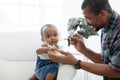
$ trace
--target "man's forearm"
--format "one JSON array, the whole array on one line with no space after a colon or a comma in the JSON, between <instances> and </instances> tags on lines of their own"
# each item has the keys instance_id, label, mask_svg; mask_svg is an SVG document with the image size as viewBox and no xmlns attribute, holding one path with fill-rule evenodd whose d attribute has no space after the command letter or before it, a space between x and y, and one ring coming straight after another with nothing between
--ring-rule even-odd
<instances>
[{"instance_id":1,"label":"man's forearm","mask_svg":"<svg viewBox=\"0 0 120 80\"><path fill-rule=\"evenodd\" d=\"M109 65L105 64L98 63L94 64L96 63L91 63L82 61L80 65L81 65L81 69L85 70L86 71L90 72L94 74L100 75L112 78L120 78L120 72L112 69Z\"/></svg>"},{"instance_id":2,"label":"man's forearm","mask_svg":"<svg viewBox=\"0 0 120 80\"><path fill-rule=\"evenodd\" d=\"M84 55L91 60L96 63L102 63L103 61L102 62L101 54L100 53L96 53L93 51L87 48L86 47L86 51L85 49L82 54Z\"/></svg>"}]
</instances>

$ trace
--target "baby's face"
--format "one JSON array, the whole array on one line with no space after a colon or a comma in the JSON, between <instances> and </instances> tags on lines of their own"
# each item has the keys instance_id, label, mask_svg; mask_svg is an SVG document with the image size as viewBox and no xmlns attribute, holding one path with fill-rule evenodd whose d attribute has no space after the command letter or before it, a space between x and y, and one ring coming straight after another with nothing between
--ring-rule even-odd
<instances>
[{"instance_id":1,"label":"baby's face","mask_svg":"<svg viewBox=\"0 0 120 80\"><path fill-rule=\"evenodd\" d=\"M59 36L57 28L53 26L54 27L47 27L43 29L42 36L42 40L50 45L56 45L57 44L59 40Z\"/></svg>"}]
</instances>

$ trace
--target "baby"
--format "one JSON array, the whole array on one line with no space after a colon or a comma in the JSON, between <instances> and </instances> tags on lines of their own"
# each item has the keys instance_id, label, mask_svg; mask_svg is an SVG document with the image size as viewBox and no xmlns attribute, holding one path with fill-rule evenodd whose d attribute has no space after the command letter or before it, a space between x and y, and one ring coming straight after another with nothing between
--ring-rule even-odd
<instances>
[{"instance_id":1,"label":"baby","mask_svg":"<svg viewBox=\"0 0 120 80\"><path fill-rule=\"evenodd\" d=\"M73 66L71 65L69 65L65 64L67 65L60 64L56 62L52 62L49 57L48 54L53 54L57 56L65 56L58 51L58 49L60 48L59 44L58 46L59 36L57 28L52 24L48 24L44 25L41 29L41 39L43 43L41 46L41 47L36 50L37 56L37 60L36 64L35 73L29 80L65 80L63 79L68 80L72 79L71 76L72 78L75 73L75 70ZM67 74L68 74L66 77L62 77ZM65 72L69 72L70 73L65 73Z\"/></svg>"},{"instance_id":2,"label":"baby","mask_svg":"<svg viewBox=\"0 0 120 80\"><path fill-rule=\"evenodd\" d=\"M43 42L43 43L39 49L37 49L36 54L37 52L38 57L37 55L37 60L35 72L36 76L39 80L55 80L57 76L58 70L58 63L56 62L52 62L48 56L48 54L52 54L60 56L61 55L57 50L58 48L59 50L59 48L58 44L57 44L59 40L59 36L57 28L52 24L48 24L44 25L41 29L41 39Z\"/></svg>"}]
</instances>

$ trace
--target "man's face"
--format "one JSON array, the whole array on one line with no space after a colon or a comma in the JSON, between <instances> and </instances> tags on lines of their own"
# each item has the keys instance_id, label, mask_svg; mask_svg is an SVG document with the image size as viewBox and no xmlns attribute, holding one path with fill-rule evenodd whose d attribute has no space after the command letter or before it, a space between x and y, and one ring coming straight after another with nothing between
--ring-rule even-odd
<instances>
[{"instance_id":1,"label":"man's face","mask_svg":"<svg viewBox=\"0 0 120 80\"><path fill-rule=\"evenodd\" d=\"M96 28L101 28L103 25L103 15L102 17L101 13L97 15L96 15L90 11L89 7L87 7L83 9L83 13L87 23L88 24L92 26L94 27L92 28L98 29Z\"/></svg>"}]
</instances>

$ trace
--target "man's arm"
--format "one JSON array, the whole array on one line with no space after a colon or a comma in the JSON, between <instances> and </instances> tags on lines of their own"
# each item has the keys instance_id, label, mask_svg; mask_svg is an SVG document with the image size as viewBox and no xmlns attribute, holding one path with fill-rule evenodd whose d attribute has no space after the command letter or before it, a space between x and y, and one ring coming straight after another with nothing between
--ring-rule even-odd
<instances>
[{"instance_id":1,"label":"man's arm","mask_svg":"<svg viewBox=\"0 0 120 80\"><path fill-rule=\"evenodd\" d=\"M84 55L92 61L96 63L103 63L102 58L100 53L97 53L93 51L88 48L84 49L84 50L82 54Z\"/></svg>"},{"instance_id":2,"label":"man's arm","mask_svg":"<svg viewBox=\"0 0 120 80\"><path fill-rule=\"evenodd\" d=\"M120 78L120 72L113 69L108 65L106 64L96 63L92 63L81 61L81 65L80 63L81 69L82 69L91 73L103 76L106 76L112 78Z\"/></svg>"}]
</instances>

